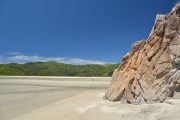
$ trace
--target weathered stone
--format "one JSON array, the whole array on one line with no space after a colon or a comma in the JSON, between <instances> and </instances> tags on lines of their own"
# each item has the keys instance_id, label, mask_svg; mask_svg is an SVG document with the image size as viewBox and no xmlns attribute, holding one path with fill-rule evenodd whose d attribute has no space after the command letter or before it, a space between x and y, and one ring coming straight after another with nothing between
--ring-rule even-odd
<instances>
[{"instance_id":1,"label":"weathered stone","mask_svg":"<svg viewBox=\"0 0 180 120\"><path fill-rule=\"evenodd\" d=\"M162 102L168 98L180 96L179 91L180 93L180 3L178 3L169 14L165 15L157 15L153 28L147 40L148 41L139 41L132 45L132 50L123 58L119 67L115 70L113 74L112 81L105 95L105 98L111 101L120 101L120 100L124 103L137 104L158 102Z\"/></svg>"}]
</instances>

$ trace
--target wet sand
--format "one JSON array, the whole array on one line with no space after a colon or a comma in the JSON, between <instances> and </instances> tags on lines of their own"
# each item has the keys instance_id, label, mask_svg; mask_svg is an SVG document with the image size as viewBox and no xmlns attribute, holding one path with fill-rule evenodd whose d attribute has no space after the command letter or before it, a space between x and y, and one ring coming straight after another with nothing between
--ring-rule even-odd
<instances>
[{"instance_id":1,"label":"wet sand","mask_svg":"<svg viewBox=\"0 0 180 120\"><path fill-rule=\"evenodd\" d=\"M119 102L111 102L103 100L102 98L104 94L105 90L109 83L109 80L100 80L96 81L92 80L86 80L82 81L76 80L65 81L61 80L38 80L36 77L36 80L26 79L6 79L0 78L0 119L3 120L180 120L180 100L175 99L173 100L168 100L164 103L160 104L138 105L132 105L122 104Z\"/></svg>"}]
</instances>

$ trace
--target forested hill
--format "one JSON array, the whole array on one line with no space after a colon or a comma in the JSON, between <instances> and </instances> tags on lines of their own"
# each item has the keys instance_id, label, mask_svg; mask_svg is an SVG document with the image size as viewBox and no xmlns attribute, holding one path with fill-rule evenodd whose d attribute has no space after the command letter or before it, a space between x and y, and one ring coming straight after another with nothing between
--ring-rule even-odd
<instances>
[{"instance_id":1,"label":"forested hill","mask_svg":"<svg viewBox=\"0 0 180 120\"><path fill-rule=\"evenodd\" d=\"M54 62L38 62L34 63L19 64L15 63L5 64L0 64L0 75L9 75L28 76L105 76L111 76L115 68L119 67L118 66L117 64L97 65L78 65L66 64Z\"/></svg>"}]
</instances>

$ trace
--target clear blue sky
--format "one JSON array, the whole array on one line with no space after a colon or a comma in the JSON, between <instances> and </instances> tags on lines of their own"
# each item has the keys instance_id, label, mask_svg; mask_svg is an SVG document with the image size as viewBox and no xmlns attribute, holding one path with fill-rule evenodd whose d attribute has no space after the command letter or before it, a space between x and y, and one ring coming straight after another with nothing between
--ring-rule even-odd
<instances>
[{"instance_id":1,"label":"clear blue sky","mask_svg":"<svg viewBox=\"0 0 180 120\"><path fill-rule=\"evenodd\" d=\"M168 13L178 0L0 0L0 61L7 61L11 58L16 58L17 62L20 59L26 59L34 57L33 59L54 58L67 58L83 60L94 60L101 61L118 63L123 55L130 50L131 44L138 40L145 39L147 38L155 19L156 14L160 13L163 14Z\"/></svg>"}]
</instances>

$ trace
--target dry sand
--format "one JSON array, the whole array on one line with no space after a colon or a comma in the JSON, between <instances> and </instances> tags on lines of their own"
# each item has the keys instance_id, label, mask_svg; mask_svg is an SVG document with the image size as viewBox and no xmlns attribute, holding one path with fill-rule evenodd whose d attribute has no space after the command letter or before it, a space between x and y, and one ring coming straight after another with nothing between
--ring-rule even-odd
<instances>
[{"instance_id":1,"label":"dry sand","mask_svg":"<svg viewBox=\"0 0 180 120\"><path fill-rule=\"evenodd\" d=\"M115 103L103 100L102 98L104 94L106 88L109 83L108 79L104 80L99 77L97 81L93 79L85 78L80 80L71 80L65 81L61 79L53 80L51 78L45 80L37 78L27 78L20 79L4 78L0 78L0 120L180 120L180 100L168 100L164 103L160 104L140 105L132 105L122 104L119 102L115 102Z\"/></svg>"}]
</instances>

